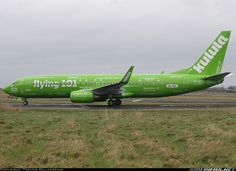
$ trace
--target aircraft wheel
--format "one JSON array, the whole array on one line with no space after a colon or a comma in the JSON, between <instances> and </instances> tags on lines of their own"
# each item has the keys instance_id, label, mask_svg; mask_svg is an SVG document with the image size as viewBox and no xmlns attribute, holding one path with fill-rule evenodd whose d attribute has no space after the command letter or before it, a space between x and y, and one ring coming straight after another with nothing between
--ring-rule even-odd
<instances>
[{"instance_id":1,"label":"aircraft wheel","mask_svg":"<svg viewBox=\"0 0 236 171\"><path fill-rule=\"evenodd\" d=\"M111 99L109 100L108 101L108 106L114 106L115 105L115 101Z\"/></svg>"},{"instance_id":2,"label":"aircraft wheel","mask_svg":"<svg viewBox=\"0 0 236 171\"><path fill-rule=\"evenodd\" d=\"M28 101L24 100L26 101L23 101L23 105L28 105Z\"/></svg>"},{"instance_id":3,"label":"aircraft wheel","mask_svg":"<svg viewBox=\"0 0 236 171\"><path fill-rule=\"evenodd\" d=\"M120 106L122 102L120 99L116 99L115 102L116 105Z\"/></svg>"}]
</instances>

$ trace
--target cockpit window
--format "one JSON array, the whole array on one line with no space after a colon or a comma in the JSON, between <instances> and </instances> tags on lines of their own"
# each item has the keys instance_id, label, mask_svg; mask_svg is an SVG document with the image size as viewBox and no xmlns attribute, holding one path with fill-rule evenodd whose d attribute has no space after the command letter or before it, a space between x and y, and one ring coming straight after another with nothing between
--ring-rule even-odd
<instances>
[{"instance_id":1,"label":"cockpit window","mask_svg":"<svg viewBox=\"0 0 236 171\"><path fill-rule=\"evenodd\" d=\"M17 85L18 83L18 81L15 81L11 84L13 85Z\"/></svg>"}]
</instances>

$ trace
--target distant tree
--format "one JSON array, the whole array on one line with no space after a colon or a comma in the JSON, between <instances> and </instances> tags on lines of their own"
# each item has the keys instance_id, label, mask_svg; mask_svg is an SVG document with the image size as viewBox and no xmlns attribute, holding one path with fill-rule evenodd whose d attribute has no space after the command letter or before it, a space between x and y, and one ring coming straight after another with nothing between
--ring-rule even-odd
<instances>
[{"instance_id":1,"label":"distant tree","mask_svg":"<svg viewBox=\"0 0 236 171\"><path fill-rule=\"evenodd\" d=\"M220 87L212 87L207 89L207 91L212 91L219 92L226 91L226 89L222 86Z\"/></svg>"},{"instance_id":2,"label":"distant tree","mask_svg":"<svg viewBox=\"0 0 236 171\"><path fill-rule=\"evenodd\" d=\"M236 86L229 86L227 89L231 91L236 91Z\"/></svg>"}]
</instances>

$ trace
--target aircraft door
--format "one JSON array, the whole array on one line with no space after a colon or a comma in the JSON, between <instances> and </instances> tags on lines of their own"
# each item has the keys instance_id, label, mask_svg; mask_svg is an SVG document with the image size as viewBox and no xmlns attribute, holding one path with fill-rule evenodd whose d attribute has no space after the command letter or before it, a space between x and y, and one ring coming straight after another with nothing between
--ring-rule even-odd
<instances>
[{"instance_id":1,"label":"aircraft door","mask_svg":"<svg viewBox=\"0 0 236 171\"><path fill-rule=\"evenodd\" d=\"M21 81L23 82L21 83L22 85L22 92L23 94L28 96L32 95L32 89L30 81L31 80L25 79Z\"/></svg>"},{"instance_id":2,"label":"aircraft door","mask_svg":"<svg viewBox=\"0 0 236 171\"><path fill-rule=\"evenodd\" d=\"M184 78L184 89L187 93L189 91L189 87L190 81L189 83L189 78Z\"/></svg>"}]
</instances>

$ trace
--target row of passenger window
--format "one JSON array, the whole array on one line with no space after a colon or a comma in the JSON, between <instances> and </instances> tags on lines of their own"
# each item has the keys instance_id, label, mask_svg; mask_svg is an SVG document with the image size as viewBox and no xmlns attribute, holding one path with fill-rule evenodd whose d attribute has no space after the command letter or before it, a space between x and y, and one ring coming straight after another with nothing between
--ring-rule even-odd
<instances>
[{"instance_id":1,"label":"row of passenger window","mask_svg":"<svg viewBox=\"0 0 236 171\"><path fill-rule=\"evenodd\" d=\"M80 82L80 84L91 85L108 85L117 84L114 82L106 82L108 83L100 82ZM156 85L160 84L159 80L158 82L145 82L139 81L141 82L129 82L128 85L147 85L145 84L152 85Z\"/></svg>"}]
</instances>

